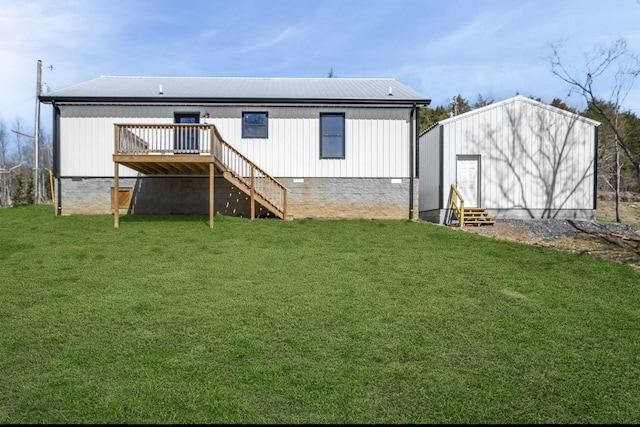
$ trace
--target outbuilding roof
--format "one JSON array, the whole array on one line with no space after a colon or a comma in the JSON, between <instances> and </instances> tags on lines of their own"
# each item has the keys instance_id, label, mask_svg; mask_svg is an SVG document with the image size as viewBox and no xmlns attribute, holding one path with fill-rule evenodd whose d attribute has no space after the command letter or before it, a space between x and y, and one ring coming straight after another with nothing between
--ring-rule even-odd
<instances>
[{"instance_id":1,"label":"outbuilding roof","mask_svg":"<svg viewBox=\"0 0 640 427\"><path fill-rule=\"evenodd\" d=\"M222 77L146 77L124 76L103 76L98 78L44 94L39 98L44 102L196 102L247 102L356 103L409 104L428 105L431 101L424 95L392 78L262 78Z\"/></svg>"},{"instance_id":2,"label":"outbuilding roof","mask_svg":"<svg viewBox=\"0 0 640 427\"><path fill-rule=\"evenodd\" d=\"M465 120L472 116L494 109L501 108L509 104L524 103L562 115L569 117L575 118L584 122L591 124L595 126L599 126L600 122L594 120L586 117L579 114L564 110L521 95L516 95L516 96L469 111L437 122L432 125L420 134L421 136L437 127L446 125L453 122L461 120Z\"/></svg>"}]
</instances>

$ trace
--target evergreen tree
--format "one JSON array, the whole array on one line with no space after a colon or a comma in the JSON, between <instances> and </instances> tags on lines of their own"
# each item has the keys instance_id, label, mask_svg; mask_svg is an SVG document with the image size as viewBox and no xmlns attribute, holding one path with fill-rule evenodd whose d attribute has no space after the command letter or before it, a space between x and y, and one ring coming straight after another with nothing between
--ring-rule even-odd
<instances>
[{"instance_id":1,"label":"evergreen tree","mask_svg":"<svg viewBox=\"0 0 640 427\"><path fill-rule=\"evenodd\" d=\"M17 174L15 183L13 188L11 192L11 198L13 206L21 206L26 204L27 202L25 187L23 178L21 174Z\"/></svg>"},{"instance_id":2,"label":"evergreen tree","mask_svg":"<svg viewBox=\"0 0 640 427\"><path fill-rule=\"evenodd\" d=\"M27 182L27 187L25 193L25 204L30 205L34 204L35 198L35 188L34 177L31 173Z\"/></svg>"},{"instance_id":3,"label":"evergreen tree","mask_svg":"<svg viewBox=\"0 0 640 427\"><path fill-rule=\"evenodd\" d=\"M554 98L550 104L550 105L563 110L574 113L578 113L578 111L577 110L573 108L568 106L568 105L558 98Z\"/></svg>"},{"instance_id":4,"label":"evergreen tree","mask_svg":"<svg viewBox=\"0 0 640 427\"><path fill-rule=\"evenodd\" d=\"M420 134L436 123L445 119L449 117L450 110L442 106L438 106L434 108L424 108L420 110Z\"/></svg>"},{"instance_id":5,"label":"evergreen tree","mask_svg":"<svg viewBox=\"0 0 640 427\"><path fill-rule=\"evenodd\" d=\"M485 98L479 93L475 104L471 104L459 94L452 98L452 102L446 106L437 106L433 108L426 108L421 110L420 115L420 134L436 123L456 115L462 114L491 104L495 101L491 99Z\"/></svg>"},{"instance_id":6,"label":"evergreen tree","mask_svg":"<svg viewBox=\"0 0 640 427\"><path fill-rule=\"evenodd\" d=\"M478 94L478 97L476 101L472 106L472 110L480 108L494 103L494 100L485 98L480 94Z\"/></svg>"}]
</instances>

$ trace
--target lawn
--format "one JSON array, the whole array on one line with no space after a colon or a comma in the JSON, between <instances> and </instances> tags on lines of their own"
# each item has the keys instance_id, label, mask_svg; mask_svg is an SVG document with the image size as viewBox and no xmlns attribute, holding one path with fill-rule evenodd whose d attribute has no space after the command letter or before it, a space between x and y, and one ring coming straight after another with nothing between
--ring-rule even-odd
<instances>
[{"instance_id":1,"label":"lawn","mask_svg":"<svg viewBox=\"0 0 640 427\"><path fill-rule=\"evenodd\" d=\"M209 230L205 216L124 216L117 231L110 215L54 217L52 206L0 209L0 423L469 423L640 423L640 278L632 269L606 261L464 233L423 222L358 220L254 220L216 216L215 229Z\"/></svg>"}]
</instances>

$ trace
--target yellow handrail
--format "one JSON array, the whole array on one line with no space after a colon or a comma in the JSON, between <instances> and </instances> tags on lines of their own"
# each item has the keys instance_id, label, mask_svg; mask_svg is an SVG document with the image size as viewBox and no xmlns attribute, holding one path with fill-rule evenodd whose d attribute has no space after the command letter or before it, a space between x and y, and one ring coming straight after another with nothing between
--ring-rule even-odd
<instances>
[{"instance_id":1,"label":"yellow handrail","mask_svg":"<svg viewBox=\"0 0 640 427\"><path fill-rule=\"evenodd\" d=\"M52 198L52 202L55 203L55 197L54 186L53 175L52 170L49 170L49 175L50 187Z\"/></svg>"},{"instance_id":2,"label":"yellow handrail","mask_svg":"<svg viewBox=\"0 0 640 427\"><path fill-rule=\"evenodd\" d=\"M458 190L455 184L451 184L450 199L451 203L451 207L456 214L458 218L459 222L461 228L464 227L464 200L462 196ZM456 200L459 199L459 207Z\"/></svg>"}]
</instances>

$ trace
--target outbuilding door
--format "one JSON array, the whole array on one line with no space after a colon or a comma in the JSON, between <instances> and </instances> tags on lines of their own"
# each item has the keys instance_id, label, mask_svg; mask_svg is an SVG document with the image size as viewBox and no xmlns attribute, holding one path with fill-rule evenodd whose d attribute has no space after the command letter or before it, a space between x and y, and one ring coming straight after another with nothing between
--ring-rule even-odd
<instances>
[{"instance_id":1,"label":"outbuilding door","mask_svg":"<svg viewBox=\"0 0 640 427\"><path fill-rule=\"evenodd\" d=\"M456 185L464 200L464 207L479 207L480 199L480 156L459 155L461 156L457 156L456 177Z\"/></svg>"}]
</instances>

